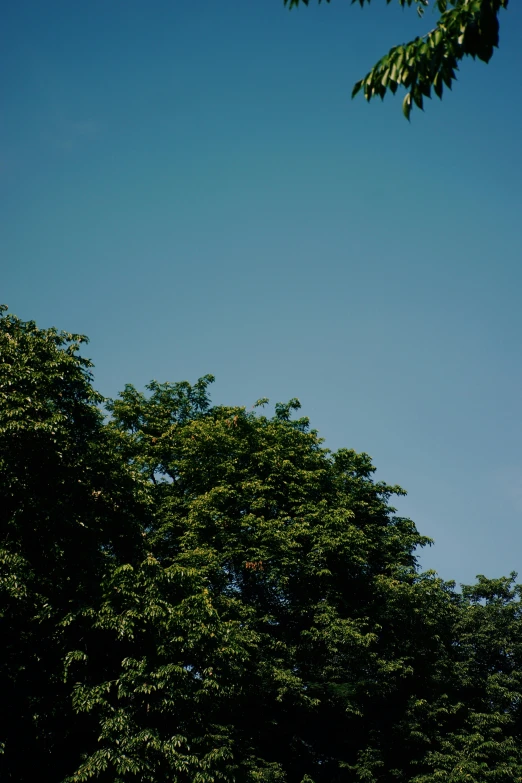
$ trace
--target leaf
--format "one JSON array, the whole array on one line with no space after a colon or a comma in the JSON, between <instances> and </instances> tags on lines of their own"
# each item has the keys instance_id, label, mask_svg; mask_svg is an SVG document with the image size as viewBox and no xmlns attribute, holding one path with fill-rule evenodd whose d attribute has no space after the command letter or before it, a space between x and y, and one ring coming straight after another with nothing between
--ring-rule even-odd
<instances>
[{"instance_id":1,"label":"leaf","mask_svg":"<svg viewBox=\"0 0 522 783\"><path fill-rule=\"evenodd\" d=\"M411 109L411 94L409 91L405 96L403 100L402 106L402 110L404 115L408 120L410 119Z\"/></svg>"},{"instance_id":2,"label":"leaf","mask_svg":"<svg viewBox=\"0 0 522 783\"><path fill-rule=\"evenodd\" d=\"M443 90L443 84L440 72L438 72L435 77L433 83L433 87L436 94L439 98L440 99L442 98Z\"/></svg>"},{"instance_id":3,"label":"leaf","mask_svg":"<svg viewBox=\"0 0 522 783\"><path fill-rule=\"evenodd\" d=\"M364 80L359 80L361 81L356 82L352 90L352 91L351 95L352 99L358 94L362 87L364 83Z\"/></svg>"}]
</instances>

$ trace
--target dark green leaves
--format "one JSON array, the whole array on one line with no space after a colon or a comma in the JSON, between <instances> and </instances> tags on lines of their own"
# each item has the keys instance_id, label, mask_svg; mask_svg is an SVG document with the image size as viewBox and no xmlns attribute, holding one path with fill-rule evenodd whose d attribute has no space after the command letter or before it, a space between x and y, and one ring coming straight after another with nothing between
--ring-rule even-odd
<instances>
[{"instance_id":1,"label":"dark green leaves","mask_svg":"<svg viewBox=\"0 0 522 783\"><path fill-rule=\"evenodd\" d=\"M438 98L442 98L444 84L451 89L460 60L468 56L489 62L499 42L499 11L508 7L508 0L440 0L434 5L441 14L435 27L425 35L407 43L395 47L375 65L367 75L354 85L352 97L361 91L368 102L375 97L383 99L389 89L394 95L400 86L408 90L403 102L403 114L409 119L413 104L423 110L423 97L431 97L432 88ZM417 9L421 16L427 4L426 0L399 0L400 4L409 6L417 1ZM285 4L291 8L299 4L299 0L285 0ZM300 0L307 6L309 0ZM359 0L360 4L364 6L364 0Z\"/></svg>"},{"instance_id":2,"label":"dark green leaves","mask_svg":"<svg viewBox=\"0 0 522 783\"><path fill-rule=\"evenodd\" d=\"M63 658L87 633L79 614L99 602L103 580L120 561L132 561L140 552L143 537L136 521L147 522L146 486L134 475L131 467L115 456L113 434L102 424L101 397L91 387L90 362L77 353L87 339L51 329L40 329L32 322L25 322L4 313L0 317L0 567L1 628L0 685L3 703L1 738L5 753L0 758L0 778L21 783L38 778L61 780L83 747L84 726L73 719L69 686L63 682Z\"/></svg>"},{"instance_id":3,"label":"dark green leaves","mask_svg":"<svg viewBox=\"0 0 522 783\"><path fill-rule=\"evenodd\" d=\"M211 375L193 384L151 382L145 395L129 385L110 406L110 421L99 412L101 399L91 387L90 364L77 353L82 339L2 315L0 319L0 574L2 647L0 653L2 780L20 783L41 779L63 783L154 783L159 780L201 783L358 783L373 781L506 783L522 776L522 589L511 578L479 581L459 594L433 574L418 572L416 550L429 543L410 520L396 516L389 499L404 490L375 481L371 457L346 448L330 454L305 417L294 418L300 402L277 403L274 417L237 407L211 406L208 391ZM426 94L411 83L406 112ZM390 63L384 86L396 80L403 62Z\"/></svg>"}]
</instances>

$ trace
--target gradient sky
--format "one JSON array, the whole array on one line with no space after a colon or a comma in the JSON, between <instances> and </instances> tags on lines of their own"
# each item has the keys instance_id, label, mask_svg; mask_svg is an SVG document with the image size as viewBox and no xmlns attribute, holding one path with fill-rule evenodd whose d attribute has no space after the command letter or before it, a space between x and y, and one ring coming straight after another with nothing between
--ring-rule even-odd
<instances>
[{"instance_id":1,"label":"gradient sky","mask_svg":"<svg viewBox=\"0 0 522 783\"><path fill-rule=\"evenodd\" d=\"M398 96L367 106L361 97L350 101L351 86L391 47L433 27L432 11L420 22L413 11L378 3L362 9L342 0L289 12L278 0L19 0L3 7L0 49L2 75L0 297L21 318L89 335L97 388L112 397L129 381L140 387L150 380L194 380L207 372L215 373L214 402L250 406L262 395L281 402L296 395L331 449L347 446L373 455L379 479L403 485L410 493L397 507L437 542L422 558L422 564L460 582L522 570L522 44L522 4L516 2L502 15L501 47L489 65L465 62L453 91L404 121Z\"/></svg>"}]
</instances>

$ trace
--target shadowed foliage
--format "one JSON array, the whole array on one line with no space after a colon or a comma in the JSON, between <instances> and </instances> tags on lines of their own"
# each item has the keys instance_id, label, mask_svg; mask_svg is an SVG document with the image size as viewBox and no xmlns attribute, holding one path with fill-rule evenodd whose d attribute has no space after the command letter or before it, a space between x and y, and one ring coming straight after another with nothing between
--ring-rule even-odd
<instances>
[{"instance_id":1,"label":"shadowed foliage","mask_svg":"<svg viewBox=\"0 0 522 783\"><path fill-rule=\"evenodd\" d=\"M298 400L276 405L273 416L263 414L264 399L251 409L211 405L208 392L211 375L191 384L151 383L144 393L128 385L116 400L106 402L93 390L89 362L78 353L86 338L37 327L4 313L0 319L1 619L0 686L3 698L0 773L4 781L136 783L145 781L314 783L387 781L473 783L513 781L521 777L521 647L520 592L514 577L480 581L457 594L453 585L418 569L414 551L429 542L410 520L396 516L389 500L403 490L374 480L371 458L348 449L329 452L306 418L297 418Z\"/></svg>"}]
</instances>

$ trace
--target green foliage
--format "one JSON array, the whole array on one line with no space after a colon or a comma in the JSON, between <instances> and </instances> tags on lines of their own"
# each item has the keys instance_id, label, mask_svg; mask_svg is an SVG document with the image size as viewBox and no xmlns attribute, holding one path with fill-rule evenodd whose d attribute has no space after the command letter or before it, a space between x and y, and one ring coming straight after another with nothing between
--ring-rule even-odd
<instances>
[{"instance_id":1,"label":"green foliage","mask_svg":"<svg viewBox=\"0 0 522 783\"><path fill-rule=\"evenodd\" d=\"M402 103L403 112L408 120L413 106L423 109L424 97L431 97L432 90L441 100L445 86L451 89L460 60L468 56L489 62L499 42L499 12L508 7L508 0L434 0L434 7L440 15L434 28L424 35L408 43L393 47L388 54L381 58L365 77L356 83L352 92L352 97L361 92L368 101L377 96L383 99L388 90L395 94L400 86L407 90ZM425 8L429 5L428 0L398 0L401 6L416 6L418 16L423 16ZM283 0L291 8L302 3L307 6L310 0ZM351 0L362 5L371 0Z\"/></svg>"},{"instance_id":2,"label":"green foliage","mask_svg":"<svg viewBox=\"0 0 522 783\"><path fill-rule=\"evenodd\" d=\"M136 508L145 504L139 493L148 491L141 477L114 455L113 434L103 425L103 416L99 408L102 398L91 388L90 363L76 353L86 338L53 330L42 330L5 313L2 307L0 320L0 607L3 645L0 660L0 690L2 694L2 737L5 759L17 755L17 764L0 773L1 780L53 779L62 759L64 774L79 737L70 704L70 689L64 687L62 657L83 633L80 623L73 626L65 619L99 600L101 579L120 560L131 561L142 546ZM22 736L24 751L19 753Z\"/></svg>"},{"instance_id":3,"label":"green foliage","mask_svg":"<svg viewBox=\"0 0 522 783\"><path fill-rule=\"evenodd\" d=\"M428 543L410 520L396 516L389 500L403 490L374 481L371 459L346 448L331 454L304 417L293 419L299 400L276 405L274 416L245 408L210 405L208 375L193 385L151 383L144 394L130 385L101 412L101 399L92 389L89 363L77 354L83 338L47 330L4 314L0 319L0 413L2 638L7 640L0 654L0 685L3 697L1 779L24 783L42 778L52 783L173 781L197 783L344 783L376 781L509 781L521 778L521 589L512 578L480 581L460 594L433 574L419 572L414 552Z\"/></svg>"}]
</instances>

